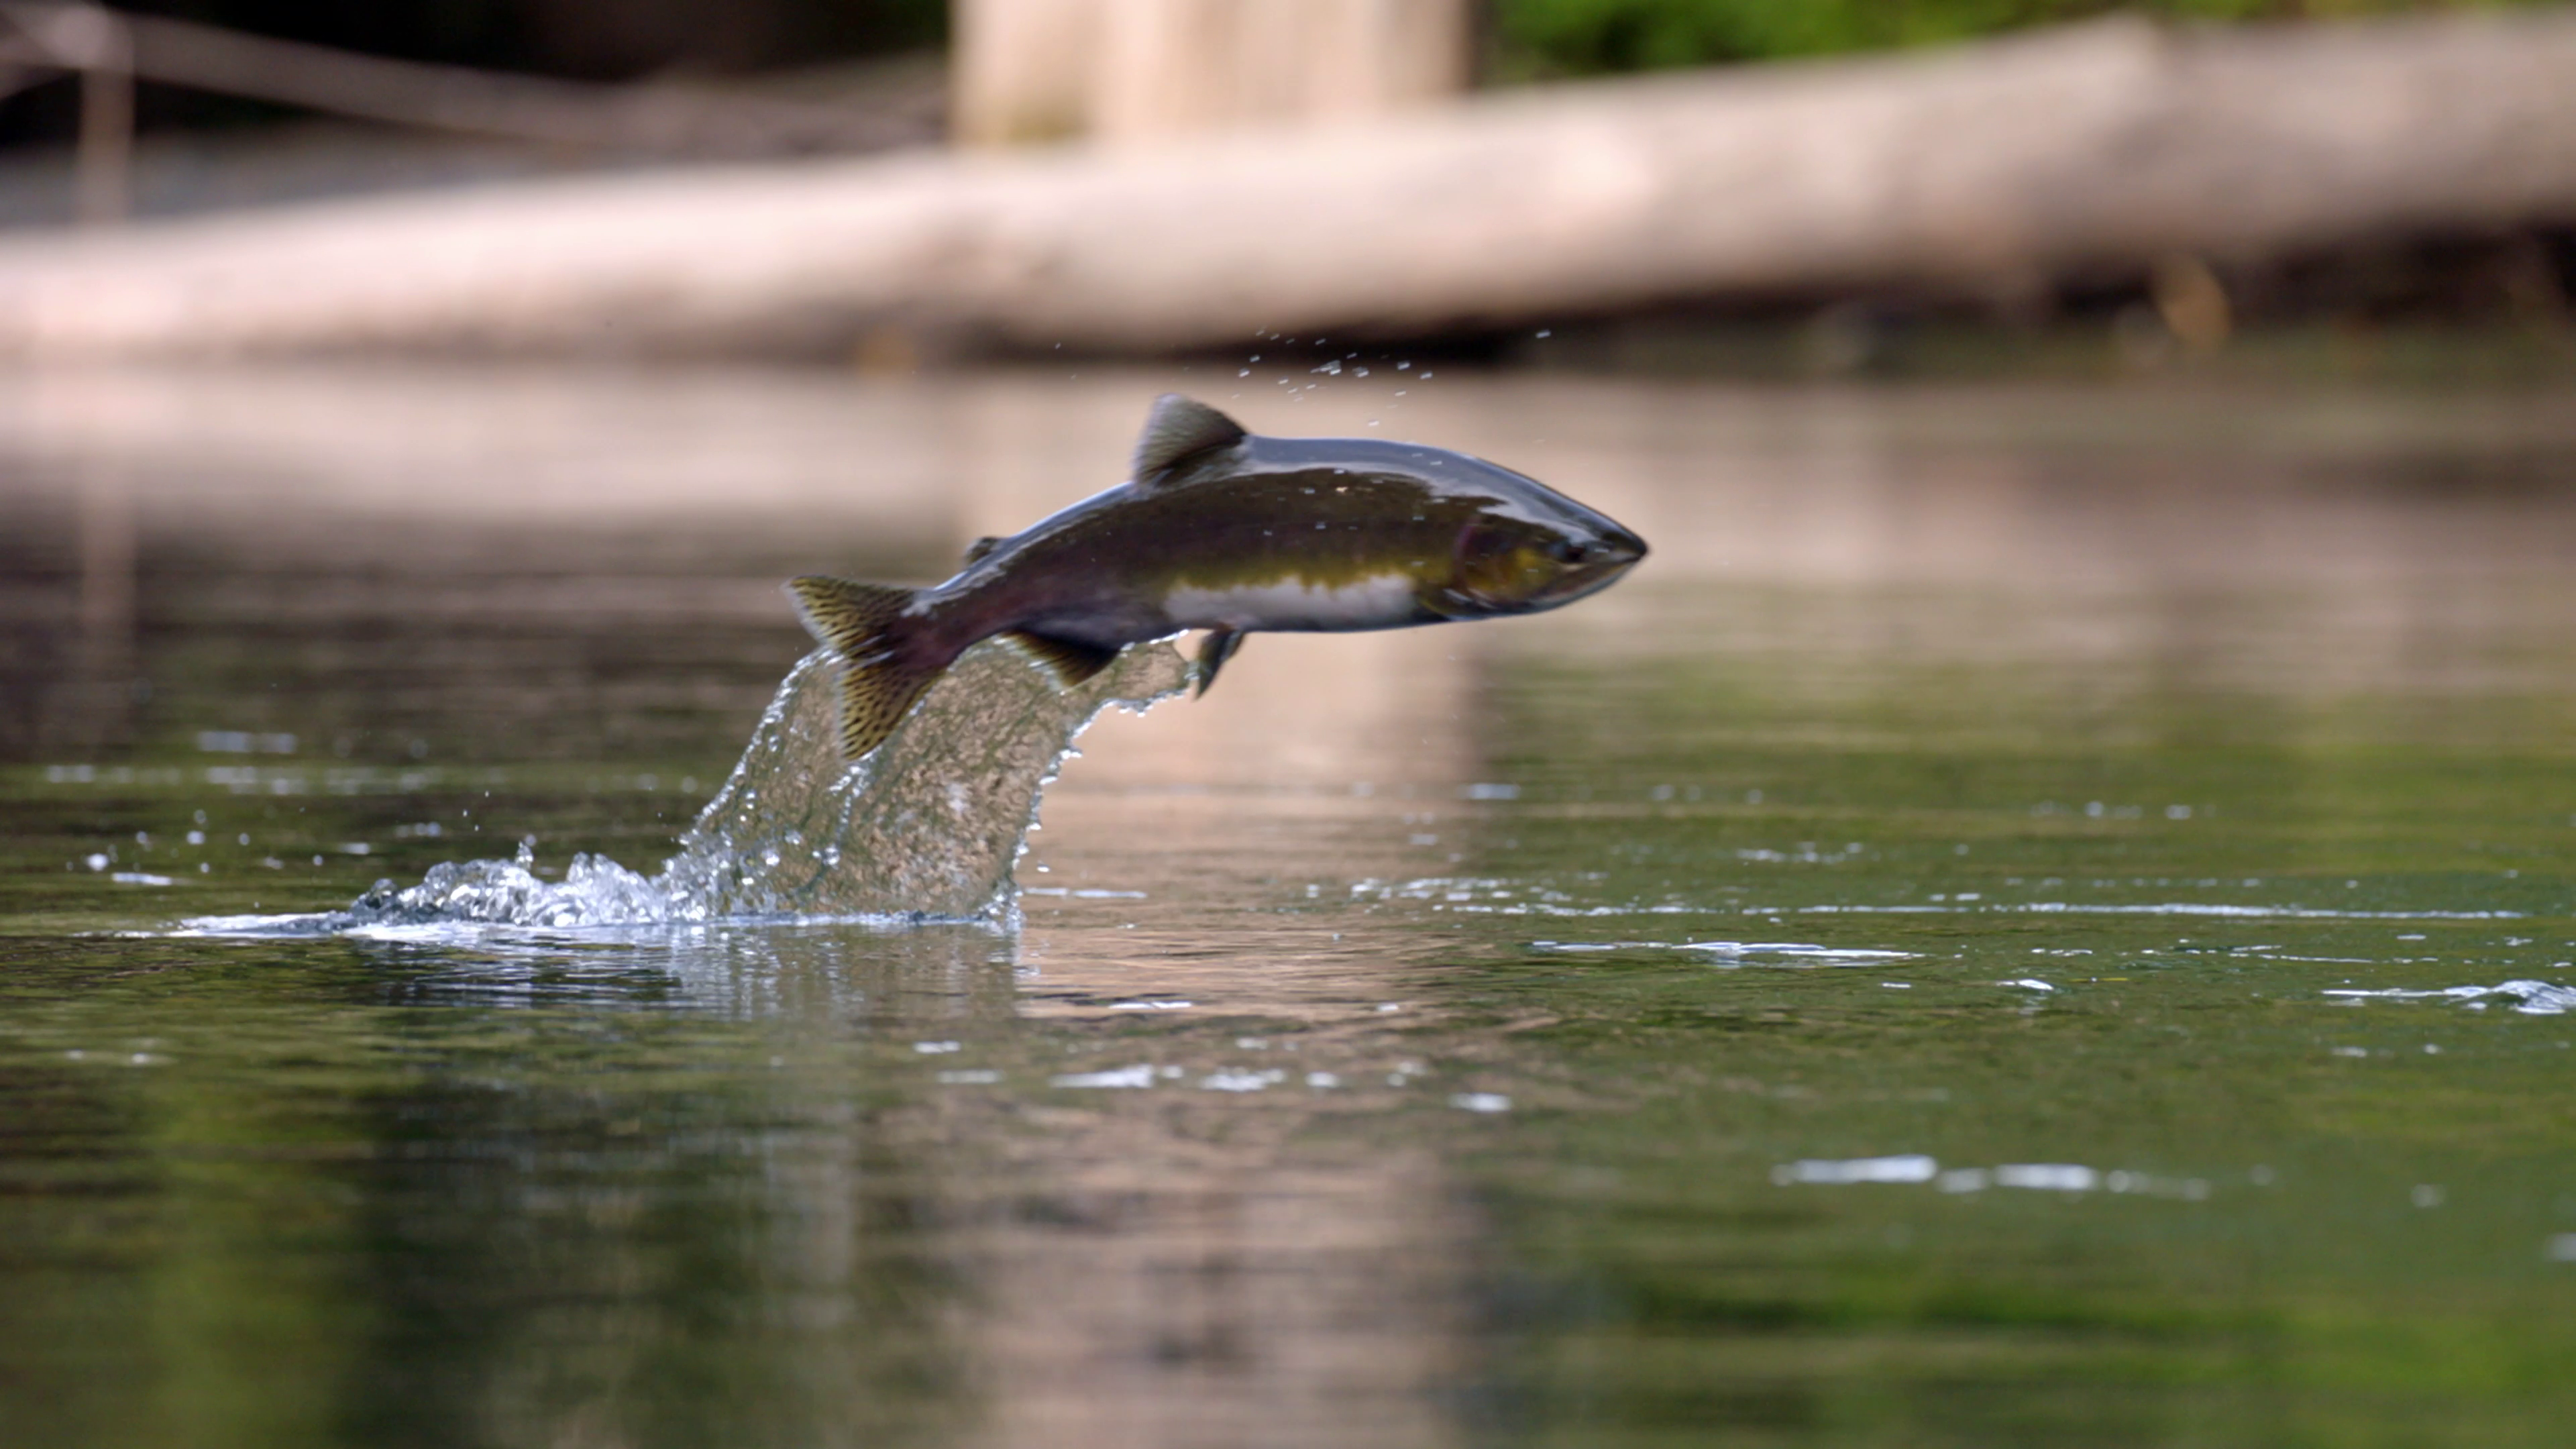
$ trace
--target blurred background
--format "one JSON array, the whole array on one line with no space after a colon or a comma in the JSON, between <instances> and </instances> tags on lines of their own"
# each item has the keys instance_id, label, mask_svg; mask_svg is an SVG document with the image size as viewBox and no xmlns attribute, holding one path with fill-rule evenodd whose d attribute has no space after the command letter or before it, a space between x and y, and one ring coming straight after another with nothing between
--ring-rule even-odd
<instances>
[{"instance_id":1,"label":"blurred background","mask_svg":"<svg viewBox=\"0 0 2576 1449\"><path fill-rule=\"evenodd\" d=\"M0 0L0 1441L9 1444L929 1444L2554 1445L2576 1410L2576 1128L2565 1020L2576 920L2576 5L2322 0L189 0L120 7ZM1102 719L1045 797L1014 928L759 921L564 933L451 923L344 938L290 918L517 846L549 888L580 849L650 872L724 780L805 638L776 584L806 571L909 582L1120 478L1151 397L1196 394L1264 433L1412 438L1521 468L1639 529L1655 551L1619 588L1563 612L1460 628L1253 639L1207 698Z\"/></svg>"},{"instance_id":2,"label":"blurred background","mask_svg":"<svg viewBox=\"0 0 2576 1449\"><path fill-rule=\"evenodd\" d=\"M0 348L33 356L314 350L677 351L908 364L1051 351L1164 356L1325 329L1516 364L1770 375L2231 367L2430 377L2564 375L2576 248L2563 142L2570 31L2559 6L2446 0L1927 0L1810 4L1743 0L755 0L742 4L457 0L364 8L252 1L102 8L24 0L0 21L0 223L17 228ZM202 228L105 262L44 241L65 222L150 221L520 181L467 217L343 207L266 237L270 260L249 264ZM1123 228L1087 228L1081 215L1126 206L1155 236L1145 277L1122 271ZM566 242L458 270L429 262L483 238L545 234ZM680 169L691 183L603 192L571 178ZM1336 234L1369 248L1368 265L1320 266L1311 248ZM1260 198L1291 199L1316 230L1253 220ZM1017 170L934 161L943 151L1022 156ZM736 237L725 205L767 214L765 241ZM1155 164L1118 153L1178 146L1189 159ZM820 164L885 151L912 167Z\"/></svg>"},{"instance_id":3,"label":"blurred background","mask_svg":"<svg viewBox=\"0 0 2576 1449\"><path fill-rule=\"evenodd\" d=\"M1690 0L751 0L435 0L391 7L199 2L124 8L11 0L0 17L0 404L11 458L1 752L26 760L75 742L193 738L151 693L228 606L180 579L259 575L226 631L330 624L351 602L282 605L355 572L399 630L436 612L389 581L417 574L442 599L460 558L494 569L515 549L620 575L706 572L782 631L766 577L807 568L936 575L968 537L1013 528L1112 479L1133 404L1166 385L1212 392L1258 427L1396 429L1459 412L1490 419L1440 440L1526 461L1566 457L1551 409L1637 419L1610 447L1660 458L1661 483L1704 502L1750 438L1667 456L1749 398L1876 418L1908 388L1994 388L1951 416L2047 418L2070 387L2096 415L2236 408L2269 427L2455 403L2550 413L2576 366L2576 8L2308 0L1916 0L1903 4ZM1710 568L1757 571L1851 547L1847 531L1744 550L1769 512L1702 508ZM420 685L483 701L427 735L473 739L538 695L481 677L477 644ZM649 667L565 663L567 696L667 687ZM1641 466L1575 451L1565 486ZM2172 543L2162 567L2198 569L2216 535ZM361 751L424 731L340 731ZM2492 432L2520 477L2550 468ZM799 527L814 508L844 518L835 535ZM1924 473L1887 443L1891 477Z\"/></svg>"}]
</instances>

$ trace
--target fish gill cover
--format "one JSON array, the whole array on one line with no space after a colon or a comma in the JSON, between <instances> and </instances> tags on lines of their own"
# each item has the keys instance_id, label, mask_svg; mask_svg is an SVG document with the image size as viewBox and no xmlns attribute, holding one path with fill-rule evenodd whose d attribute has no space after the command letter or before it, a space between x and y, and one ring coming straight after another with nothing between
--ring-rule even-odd
<instances>
[{"instance_id":1,"label":"fish gill cover","mask_svg":"<svg viewBox=\"0 0 2576 1449\"><path fill-rule=\"evenodd\" d=\"M183 923L186 933L231 935L393 933L465 923L550 928L692 923L733 917L1008 922L1016 912L1013 872L1042 791L1087 725L1112 703L1140 711L1183 690L1190 668L1168 642L1132 647L1101 675L1070 689L1000 642L971 649L882 747L853 765L840 757L834 685L840 662L830 650L812 651L787 674L728 780L679 840L679 852L650 878L603 856L576 855L560 882L539 878L528 845L514 859L440 863L407 889L384 880L344 909L317 913L196 918Z\"/></svg>"}]
</instances>

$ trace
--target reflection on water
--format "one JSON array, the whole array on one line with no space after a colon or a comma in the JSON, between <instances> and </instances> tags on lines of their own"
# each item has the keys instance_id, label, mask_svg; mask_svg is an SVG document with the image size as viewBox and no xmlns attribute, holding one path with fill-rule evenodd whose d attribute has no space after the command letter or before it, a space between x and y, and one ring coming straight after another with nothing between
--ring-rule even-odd
<instances>
[{"instance_id":1,"label":"reflection on water","mask_svg":"<svg viewBox=\"0 0 2576 1449\"><path fill-rule=\"evenodd\" d=\"M2576 412L2564 399L1991 392L1781 392L1532 379L1236 377L977 376L897 385L769 374L119 373L7 379L0 398L0 1437L11 1443L2002 1443L2555 1442L2569 1401L2572 913ZM380 928L355 938L220 940L161 934L181 918L314 911L536 838L522 892L561 892L576 851L647 863L678 850L806 645L775 584L794 572L933 578L963 547L1112 481L1146 397L1196 389L1270 430L1408 435L1497 457L1636 523L1657 548L1634 580L1573 610L1470 628L1252 641L1208 698L1100 718L1019 857L1020 928L741 919ZM972 914L1008 853L983 840L960 896Z\"/></svg>"}]
</instances>

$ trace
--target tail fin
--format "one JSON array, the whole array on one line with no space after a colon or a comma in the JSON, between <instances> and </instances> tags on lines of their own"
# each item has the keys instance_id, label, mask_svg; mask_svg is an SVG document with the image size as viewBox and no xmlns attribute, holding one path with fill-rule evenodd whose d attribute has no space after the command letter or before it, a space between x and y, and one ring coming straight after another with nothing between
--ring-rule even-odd
<instances>
[{"instance_id":1,"label":"tail fin","mask_svg":"<svg viewBox=\"0 0 2576 1449\"><path fill-rule=\"evenodd\" d=\"M881 745L946 666L946 658L925 667L907 658L900 636L905 611L916 595L909 589L864 584L820 575L791 579L787 586L810 633L843 655L841 745L846 758L855 761Z\"/></svg>"}]
</instances>

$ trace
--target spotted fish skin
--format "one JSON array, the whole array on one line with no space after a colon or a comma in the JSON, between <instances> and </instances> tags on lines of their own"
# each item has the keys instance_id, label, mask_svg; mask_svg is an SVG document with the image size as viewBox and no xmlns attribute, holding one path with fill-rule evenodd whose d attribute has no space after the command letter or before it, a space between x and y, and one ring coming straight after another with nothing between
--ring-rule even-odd
<instances>
[{"instance_id":1,"label":"spotted fish skin","mask_svg":"<svg viewBox=\"0 0 2576 1449\"><path fill-rule=\"evenodd\" d=\"M854 758L881 742L920 691L964 649L994 634L1008 634L1071 683L1098 672L1125 646L1195 628L1213 631L1197 670L1202 691L1246 632L1371 630L1520 614L1561 606L1608 586L1646 554L1646 543L1615 521L1523 475L1454 451L1374 439L1294 439L1250 435L1219 412L1173 394L1156 401L1129 482L1074 505L1009 538L979 541L952 579L911 593L817 577L790 582L810 628L846 658L843 747Z\"/></svg>"}]
</instances>

